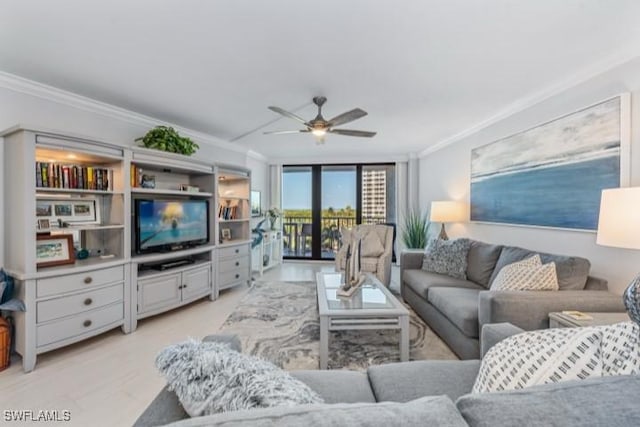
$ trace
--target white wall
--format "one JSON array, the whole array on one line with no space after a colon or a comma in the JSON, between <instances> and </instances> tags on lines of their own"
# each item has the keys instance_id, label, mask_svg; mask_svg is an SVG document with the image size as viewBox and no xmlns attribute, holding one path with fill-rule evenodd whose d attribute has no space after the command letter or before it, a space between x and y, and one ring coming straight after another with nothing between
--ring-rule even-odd
<instances>
[{"instance_id":1,"label":"white wall","mask_svg":"<svg viewBox=\"0 0 640 427\"><path fill-rule=\"evenodd\" d=\"M640 186L640 57L548 99L538 104L501 121L421 159L419 171L420 177L419 187L421 208L427 208L432 200L452 199L469 201L470 177L470 152L472 148L483 145L624 92L632 92L631 186ZM465 236L490 242L521 246L535 250L587 257L592 263L592 274L609 280L612 291L620 294L631 280L640 270L640 251L603 247L595 244L596 233L556 230L539 228L470 223L449 225L447 229L451 236ZM640 207L629 207L636 210Z\"/></svg>"},{"instance_id":2,"label":"white wall","mask_svg":"<svg viewBox=\"0 0 640 427\"><path fill-rule=\"evenodd\" d=\"M269 185L269 167L267 163L261 159L258 159L254 156L248 156L247 158L246 167L252 170L252 190L261 191L261 210L264 211L270 208L269 203L270 196L269 194L270 190Z\"/></svg>"},{"instance_id":3,"label":"white wall","mask_svg":"<svg viewBox=\"0 0 640 427\"><path fill-rule=\"evenodd\" d=\"M57 91L48 99L46 89L43 93L45 97L25 93L0 86L0 131L20 123L87 136L124 146L134 145L134 139L143 135L153 125L133 111L129 117L123 109L116 114L110 113L108 107L103 114L100 109L88 102L87 109L76 99L72 99L69 106L65 101L66 94ZM180 132L193 138L201 147L193 157L209 161L252 168L253 188L267 189L267 164L255 156L250 158L243 151L221 148L222 143L213 144L199 139L196 132L180 129ZM4 210L2 204L4 186L0 172L0 224L2 224L2 214ZM3 145L0 137L0 165L2 165ZM0 267L4 259L2 251L3 245L0 244ZM3 229L0 225L0 243L4 238ZM10 226L10 216L7 220ZM158 120L156 124L163 124Z\"/></svg>"}]
</instances>

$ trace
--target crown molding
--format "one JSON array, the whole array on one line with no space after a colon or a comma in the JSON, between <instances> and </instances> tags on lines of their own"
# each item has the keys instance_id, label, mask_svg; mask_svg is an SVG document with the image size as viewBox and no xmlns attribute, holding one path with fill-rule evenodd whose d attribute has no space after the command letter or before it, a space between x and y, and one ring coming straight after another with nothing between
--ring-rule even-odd
<instances>
[{"instance_id":1,"label":"crown molding","mask_svg":"<svg viewBox=\"0 0 640 427\"><path fill-rule=\"evenodd\" d=\"M619 51L603 60L584 68L578 72L528 96L519 99L500 110L495 114L459 132L439 141L423 150L417 155L421 158L440 150L503 120L564 92L613 69L640 58L640 54L636 45L627 49Z\"/></svg>"},{"instance_id":2,"label":"crown molding","mask_svg":"<svg viewBox=\"0 0 640 427\"><path fill-rule=\"evenodd\" d=\"M129 110L99 101L71 92L5 72L0 70L0 87L13 91L29 95L89 112L98 114L139 126L152 127L159 125L171 126L184 135L211 146L249 155L248 149L226 141L206 133L200 132Z\"/></svg>"},{"instance_id":3,"label":"crown molding","mask_svg":"<svg viewBox=\"0 0 640 427\"><path fill-rule=\"evenodd\" d=\"M252 158L252 159L261 161L266 163L269 162L269 158L266 156L258 152L249 149L246 153L248 158Z\"/></svg>"}]
</instances>

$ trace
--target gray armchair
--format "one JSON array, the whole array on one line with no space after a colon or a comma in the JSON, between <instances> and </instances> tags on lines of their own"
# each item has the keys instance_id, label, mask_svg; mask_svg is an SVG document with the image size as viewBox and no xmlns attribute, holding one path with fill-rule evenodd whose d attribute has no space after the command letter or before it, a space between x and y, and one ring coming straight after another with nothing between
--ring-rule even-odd
<instances>
[{"instance_id":1,"label":"gray armchair","mask_svg":"<svg viewBox=\"0 0 640 427\"><path fill-rule=\"evenodd\" d=\"M361 271L372 273L387 287L389 286L391 277L391 267L393 248L393 227L385 225L358 225L352 230L362 235L372 232L376 232L384 248L384 252L380 255L376 257L361 256ZM344 271L346 260L347 245L343 243L336 254L335 263L337 271Z\"/></svg>"}]
</instances>

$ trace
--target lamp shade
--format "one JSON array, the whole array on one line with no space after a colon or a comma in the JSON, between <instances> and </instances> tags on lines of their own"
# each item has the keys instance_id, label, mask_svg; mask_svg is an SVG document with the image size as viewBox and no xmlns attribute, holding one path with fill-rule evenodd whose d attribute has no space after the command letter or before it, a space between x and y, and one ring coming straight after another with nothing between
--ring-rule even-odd
<instances>
[{"instance_id":1,"label":"lamp shade","mask_svg":"<svg viewBox=\"0 0 640 427\"><path fill-rule=\"evenodd\" d=\"M632 249L640 249L640 187L608 189L602 191L597 237L597 244L607 246Z\"/></svg>"},{"instance_id":2,"label":"lamp shade","mask_svg":"<svg viewBox=\"0 0 640 427\"><path fill-rule=\"evenodd\" d=\"M466 204L462 202L450 201L434 201L431 203L430 216L430 221L443 223L450 222L459 222L466 221Z\"/></svg>"}]
</instances>

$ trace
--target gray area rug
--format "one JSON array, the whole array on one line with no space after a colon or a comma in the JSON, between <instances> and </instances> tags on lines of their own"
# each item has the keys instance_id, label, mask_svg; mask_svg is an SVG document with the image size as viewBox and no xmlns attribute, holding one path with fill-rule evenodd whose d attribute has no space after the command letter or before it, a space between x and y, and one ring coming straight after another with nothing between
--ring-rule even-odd
<instances>
[{"instance_id":1,"label":"gray area rug","mask_svg":"<svg viewBox=\"0 0 640 427\"><path fill-rule=\"evenodd\" d=\"M227 319L221 328L221 332L237 334L242 342L243 352L262 357L287 370L319 369L319 318L317 306L316 285L312 282L254 282L248 293L241 301L236 309ZM368 366L399 361L399 331L385 330L381 331L338 331L330 333L329 369L343 369L365 370ZM457 360L455 355L410 308L410 360L440 359Z\"/></svg>"}]
</instances>

